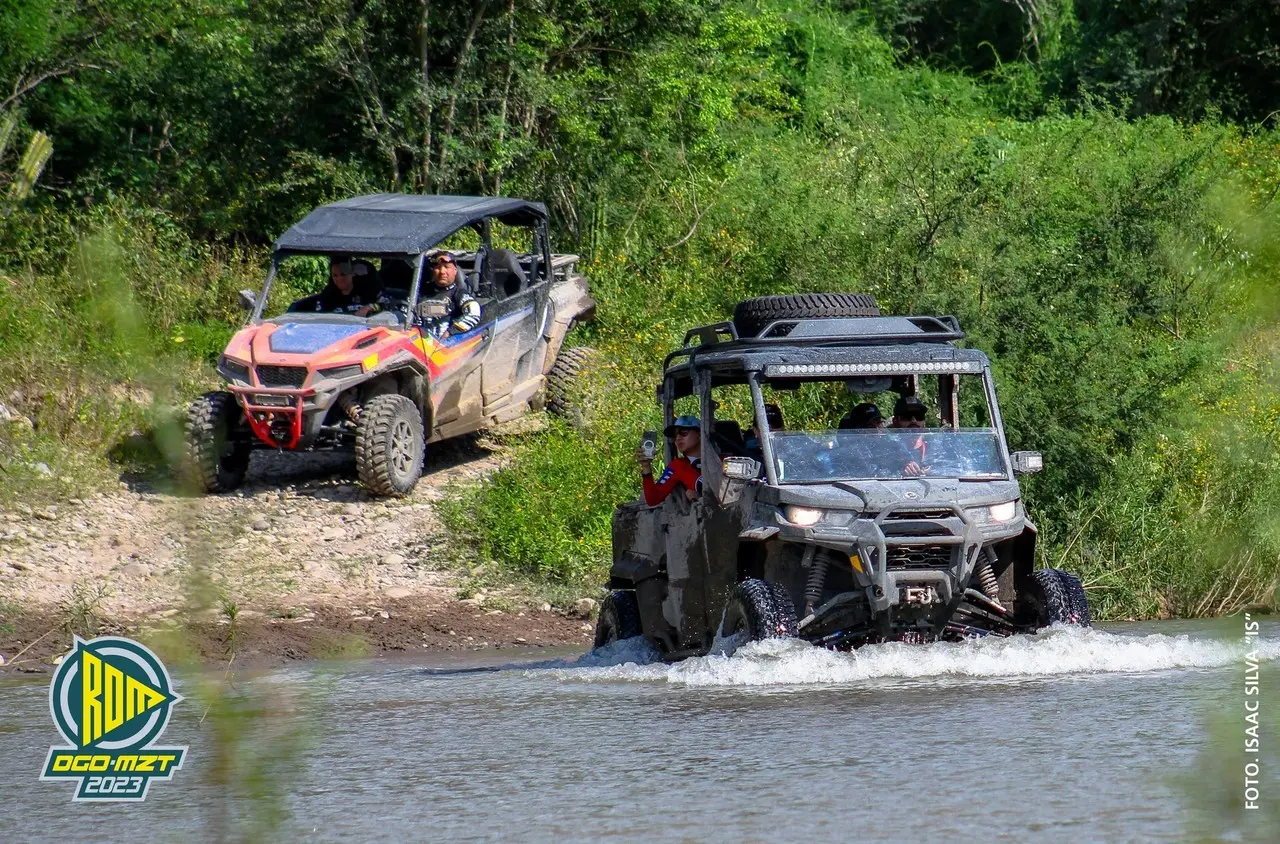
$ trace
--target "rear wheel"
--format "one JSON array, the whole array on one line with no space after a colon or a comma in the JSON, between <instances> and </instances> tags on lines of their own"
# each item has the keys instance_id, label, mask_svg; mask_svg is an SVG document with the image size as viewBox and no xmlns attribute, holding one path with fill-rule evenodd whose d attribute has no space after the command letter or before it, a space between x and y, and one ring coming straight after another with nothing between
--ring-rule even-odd
<instances>
[{"instance_id":1,"label":"rear wheel","mask_svg":"<svg viewBox=\"0 0 1280 844\"><path fill-rule=\"evenodd\" d=\"M810 294L779 295L765 296L742 301L735 308L733 322L740 337L753 337L773 321L794 319L868 317L880 316L881 312L874 298L869 294L814 293Z\"/></svg>"},{"instance_id":2,"label":"rear wheel","mask_svg":"<svg viewBox=\"0 0 1280 844\"><path fill-rule=\"evenodd\" d=\"M731 592L727 601L720 631L720 638L753 641L774 638L798 637L798 624L793 602L789 594L781 587L756 578L749 578L738 583Z\"/></svg>"},{"instance_id":3,"label":"rear wheel","mask_svg":"<svg viewBox=\"0 0 1280 844\"><path fill-rule=\"evenodd\" d=\"M594 647L598 648L622 640L642 635L642 631L637 601L634 591L613 591L604 601L601 607L595 631Z\"/></svg>"},{"instance_id":4,"label":"rear wheel","mask_svg":"<svg viewBox=\"0 0 1280 844\"><path fill-rule=\"evenodd\" d=\"M1091 613L1083 587L1079 579L1070 573L1055 569L1043 569L1032 572L1032 579L1035 585L1028 596L1036 615L1037 627L1045 627L1055 623L1086 627L1091 626Z\"/></svg>"},{"instance_id":5,"label":"rear wheel","mask_svg":"<svg viewBox=\"0 0 1280 844\"><path fill-rule=\"evenodd\" d=\"M546 378L546 410L566 419L574 426L584 425L588 411L586 399L587 393L586 378L598 360L598 353L590 347L579 346L571 348L562 348Z\"/></svg>"},{"instance_id":6,"label":"rear wheel","mask_svg":"<svg viewBox=\"0 0 1280 844\"><path fill-rule=\"evenodd\" d=\"M190 404L184 426L184 479L193 487L207 493L217 493L233 490L243 482L250 461L251 447L243 421L243 412L231 393L219 391L203 394Z\"/></svg>"},{"instance_id":7,"label":"rear wheel","mask_svg":"<svg viewBox=\"0 0 1280 844\"><path fill-rule=\"evenodd\" d=\"M375 397L364 405L356 428L356 460L358 477L371 493L382 496L403 496L411 492L421 475L425 450L425 442L421 413L413 401L399 394L386 394Z\"/></svg>"}]
</instances>

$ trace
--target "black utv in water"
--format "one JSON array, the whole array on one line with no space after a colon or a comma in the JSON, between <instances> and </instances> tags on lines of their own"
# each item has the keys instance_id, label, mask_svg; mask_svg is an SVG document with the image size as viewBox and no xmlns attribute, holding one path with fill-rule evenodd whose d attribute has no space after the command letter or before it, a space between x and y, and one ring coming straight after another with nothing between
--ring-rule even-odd
<instances>
[{"instance_id":1,"label":"black utv in water","mask_svg":"<svg viewBox=\"0 0 1280 844\"><path fill-rule=\"evenodd\" d=\"M964 336L955 317L882 315L869 295L814 294L757 298L738 304L733 321L692 329L682 348L667 356L659 396L667 425L679 414L697 414L701 423L703 491L695 500L672 494L657 508L630 501L614 511L611 593L602 606L596 632L596 646L641 634L671 660L764 638L797 637L825 647L846 648L883 641L925 642L1034 631L1055 622L1088 626L1091 614L1079 579L1063 571L1033 568L1036 530L1026 513L1016 475L1042 469L1039 453L1008 451L987 356L956 345Z\"/></svg>"}]
</instances>

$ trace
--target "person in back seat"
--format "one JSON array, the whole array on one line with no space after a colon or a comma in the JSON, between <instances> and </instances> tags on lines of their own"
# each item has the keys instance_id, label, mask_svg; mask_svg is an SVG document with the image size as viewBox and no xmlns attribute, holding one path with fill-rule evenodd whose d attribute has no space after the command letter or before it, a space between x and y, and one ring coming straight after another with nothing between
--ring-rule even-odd
<instances>
[{"instance_id":1,"label":"person in back seat","mask_svg":"<svg viewBox=\"0 0 1280 844\"><path fill-rule=\"evenodd\" d=\"M837 427L842 430L853 429L879 429L886 426L877 404L870 402L864 402L855 406L842 417Z\"/></svg>"},{"instance_id":2,"label":"person in back seat","mask_svg":"<svg viewBox=\"0 0 1280 844\"><path fill-rule=\"evenodd\" d=\"M750 434L746 437L744 445L746 456L763 461L763 451L760 442L761 438L758 425L753 422L750 430ZM785 430L782 413L780 409L776 404L766 403L765 408L767 425L771 432L777 432Z\"/></svg>"}]
</instances>

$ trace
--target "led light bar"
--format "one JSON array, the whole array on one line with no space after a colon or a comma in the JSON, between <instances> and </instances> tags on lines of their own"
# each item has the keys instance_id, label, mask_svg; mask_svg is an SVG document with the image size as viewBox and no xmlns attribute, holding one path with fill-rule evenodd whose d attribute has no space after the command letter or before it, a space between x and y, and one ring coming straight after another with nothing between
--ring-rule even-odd
<instances>
[{"instance_id":1,"label":"led light bar","mask_svg":"<svg viewBox=\"0 0 1280 844\"><path fill-rule=\"evenodd\" d=\"M980 372L982 368L981 363L974 361L922 361L918 362L810 364L772 364L765 367L765 377L798 377L831 375L894 374Z\"/></svg>"}]
</instances>

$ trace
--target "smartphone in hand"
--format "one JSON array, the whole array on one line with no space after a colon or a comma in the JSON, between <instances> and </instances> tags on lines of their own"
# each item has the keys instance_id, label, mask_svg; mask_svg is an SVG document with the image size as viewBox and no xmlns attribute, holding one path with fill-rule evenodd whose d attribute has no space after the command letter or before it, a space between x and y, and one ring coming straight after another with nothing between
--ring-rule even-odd
<instances>
[{"instance_id":1,"label":"smartphone in hand","mask_svg":"<svg viewBox=\"0 0 1280 844\"><path fill-rule=\"evenodd\" d=\"M653 460L656 456L658 437L657 432L648 430L643 432L640 444L640 450L646 460Z\"/></svg>"}]
</instances>

